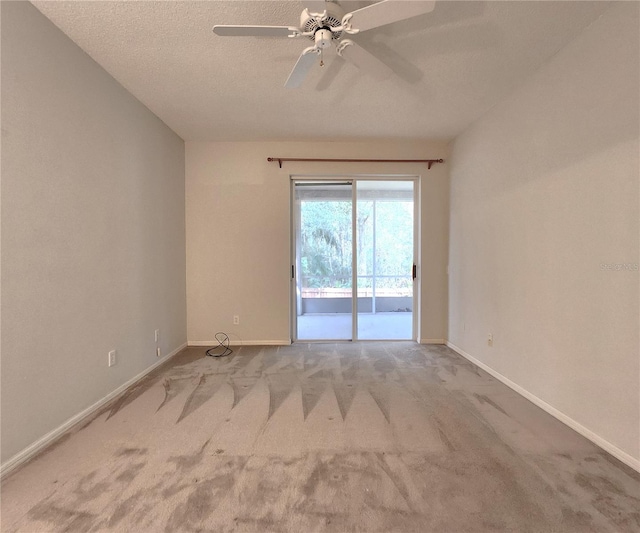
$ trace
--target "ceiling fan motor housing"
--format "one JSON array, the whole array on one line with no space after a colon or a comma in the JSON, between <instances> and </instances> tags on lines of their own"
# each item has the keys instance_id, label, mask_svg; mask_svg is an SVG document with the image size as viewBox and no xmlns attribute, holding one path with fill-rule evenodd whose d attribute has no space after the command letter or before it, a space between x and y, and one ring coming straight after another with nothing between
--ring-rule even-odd
<instances>
[{"instance_id":1,"label":"ceiling fan motor housing","mask_svg":"<svg viewBox=\"0 0 640 533\"><path fill-rule=\"evenodd\" d=\"M341 26L344 13L340 6L332 2L325 2L327 16L320 20L306 9L301 13L300 28L306 33L312 33L309 39L316 42L316 45L325 48L329 46L331 40L338 40L341 36L343 31L335 32L331 28L336 28ZM318 35L320 29L326 31L322 39L329 38L329 44L321 45L318 41Z\"/></svg>"}]
</instances>

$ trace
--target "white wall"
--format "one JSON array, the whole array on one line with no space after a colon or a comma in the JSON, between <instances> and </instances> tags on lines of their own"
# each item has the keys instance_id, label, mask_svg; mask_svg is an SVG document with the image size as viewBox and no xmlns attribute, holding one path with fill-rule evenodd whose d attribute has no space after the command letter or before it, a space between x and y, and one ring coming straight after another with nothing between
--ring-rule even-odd
<instances>
[{"instance_id":1,"label":"white wall","mask_svg":"<svg viewBox=\"0 0 640 533\"><path fill-rule=\"evenodd\" d=\"M290 342L290 175L334 175L379 173L421 175L423 212L422 225L422 339L446 339L447 285L446 273L448 218L448 169L446 163L435 165L428 172L426 165L415 164L307 163L285 163L281 170L276 163L267 163L267 157L416 159L447 158L448 148L444 142L388 142L186 142L187 293L188 340L192 344L212 341L217 331L229 332L233 341ZM241 315L239 327L232 324L232 315Z\"/></svg>"},{"instance_id":2,"label":"white wall","mask_svg":"<svg viewBox=\"0 0 640 533\"><path fill-rule=\"evenodd\" d=\"M156 362L154 329L161 329L161 347L165 355L186 342L184 191L184 142L27 2L1 2L2 16L2 367L2 463ZM118 365L107 367L107 352L113 348L118 350Z\"/></svg>"},{"instance_id":3,"label":"white wall","mask_svg":"<svg viewBox=\"0 0 640 533\"><path fill-rule=\"evenodd\" d=\"M639 256L639 70L638 3L616 3L521 87L515 94L493 109L454 142L451 161L449 340L455 345L565 415L630 464L640 465ZM601 265L624 264L633 270L605 271ZM487 346L487 334L494 334L494 347Z\"/></svg>"}]
</instances>

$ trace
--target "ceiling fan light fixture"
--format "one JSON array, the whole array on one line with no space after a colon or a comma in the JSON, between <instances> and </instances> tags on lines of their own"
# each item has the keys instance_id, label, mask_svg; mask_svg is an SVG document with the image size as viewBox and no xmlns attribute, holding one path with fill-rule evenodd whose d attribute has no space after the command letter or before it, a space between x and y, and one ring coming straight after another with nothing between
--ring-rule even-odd
<instances>
[{"instance_id":1,"label":"ceiling fan light fixture","mask_svg":"<svg viewBox=\"0 0 640 533\"><path fill-rule=\"evenodd\" d=\"M330 47L332 39L332 34L330 30L322 28L316 31L314 37L316 47L320 49L324 49Z\"/></svg>"}]
</instances>

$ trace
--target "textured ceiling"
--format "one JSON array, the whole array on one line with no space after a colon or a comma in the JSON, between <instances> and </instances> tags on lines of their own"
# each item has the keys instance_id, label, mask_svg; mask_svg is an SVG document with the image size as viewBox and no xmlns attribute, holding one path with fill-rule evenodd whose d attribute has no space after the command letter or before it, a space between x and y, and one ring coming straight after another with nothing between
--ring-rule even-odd
<instances>
[{"instance_id":1,"label":"textured ceiling","mask_svg":"<svg viewBox=\"0 0 640 533\"><path fill-rule=\"evenodd\" d=\"M352 38L392 68L396 75L380 83L348 62L334 61L335 49L330 50L325 68L316 67L299 90L282 87L300 52L311 43L304 39L215 36L210 29L215 24L258 24L298 26L302 3L295 1L33 1L34 5L152 111L185 140L272 140L396 138L451 139L512 91L609 7L607 2L559 1L438 1L432 13L372 30ZM371 2L341 2L348 11Z\"/></svg>"}]
</instances>

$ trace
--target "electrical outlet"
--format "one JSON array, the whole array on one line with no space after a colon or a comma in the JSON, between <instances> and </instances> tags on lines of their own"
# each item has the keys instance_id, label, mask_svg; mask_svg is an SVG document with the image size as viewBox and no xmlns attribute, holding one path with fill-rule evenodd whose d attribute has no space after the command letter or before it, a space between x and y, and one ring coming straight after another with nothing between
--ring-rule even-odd
<instances>
[{"instance_id":1,"label":"electrical outlet","mask_svg":"<svg viewBox=\"0 0 640 533\"><path fill-rule=\"evenodd\" d=\"M108 356L108 366L111 367L115 365L116 363L116 350L111 350L113 351L109 351Z\"/></svg>"},{"instance_id":2,"label":"electrical outlet","mask_svg":"<svg viewBox=\"0 0 640 533\"><path fill-rule=\"evenodd\" d=\"M157 329L155 331L155 342L157 343L159 340L160 335L160 331L161 330Z\"/></svg>"},{"instance_id":3,"label":"electrical outlet","mask_svg":"<svg viewBox=\"0 0 640 533\"><path fill-rule=\"evenodd\" d=\"M157 347L156 352L157 357L161 357L161 348L159 347Z\"/></svg>"},{"instance_id":4,"label":"electrical outlet","mask_svg":"<svg viewBox=\"0 0 640 533\"><path fill-rule=\"evenodd\" d=\"M239 315L234 315L233 318L233 324L235 325L239 325L240 321L240 319Z\"/></svg>"},{"instance_id":5,"label":"electrical outlet","mask_svg":"<svg viewBox=\"0 0 640 533\"><path fill-rule=\"evenodd\" d=\"M493 346L493 334L491 333L489 333L487 342L488 346Z\"/></svg>"}]
</instances>

